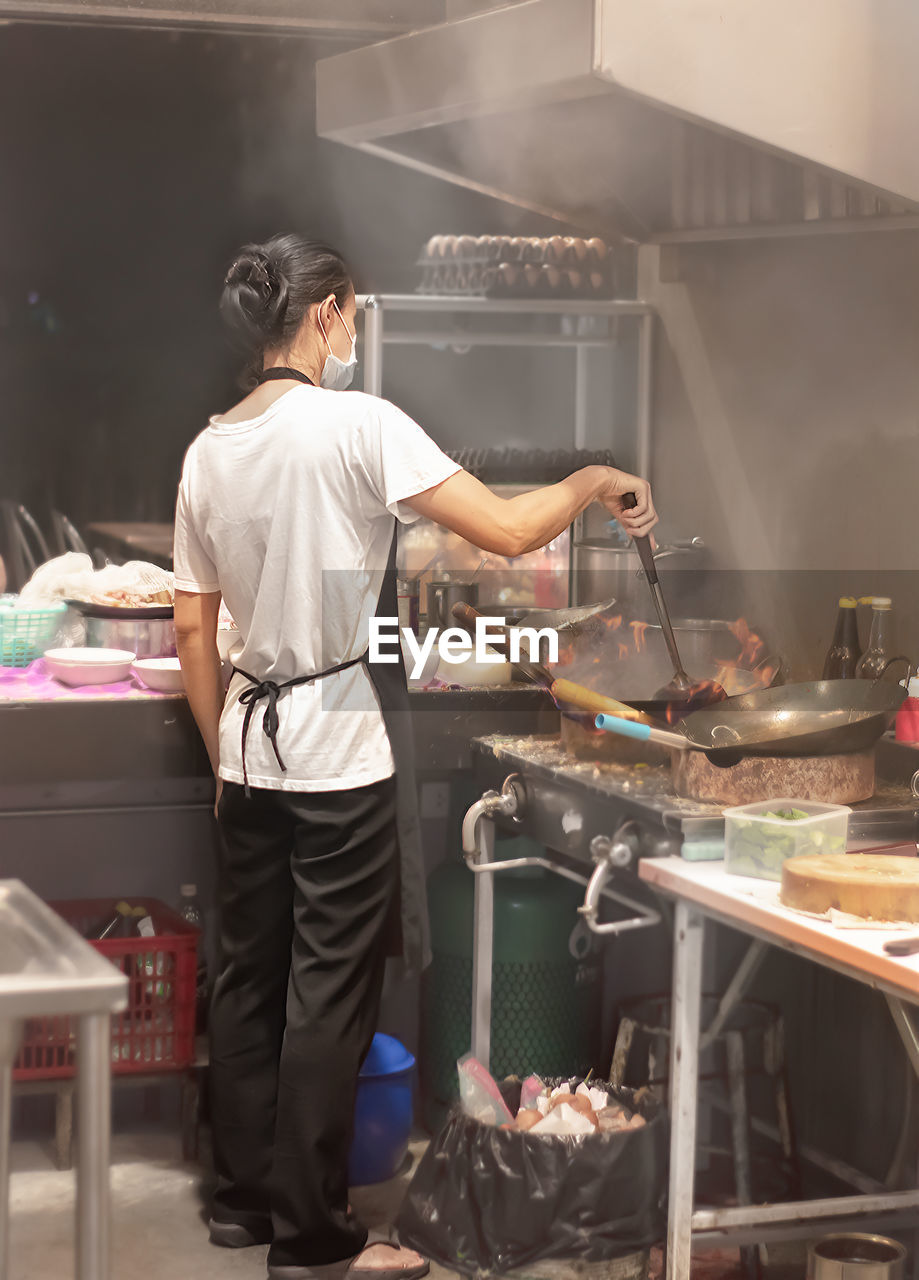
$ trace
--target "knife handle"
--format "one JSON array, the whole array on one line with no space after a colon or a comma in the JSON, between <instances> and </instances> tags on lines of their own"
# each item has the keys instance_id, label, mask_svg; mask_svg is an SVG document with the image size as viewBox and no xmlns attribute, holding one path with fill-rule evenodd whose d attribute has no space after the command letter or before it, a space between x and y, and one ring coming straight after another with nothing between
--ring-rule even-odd
<instances>
[{"instance_id":1,"label":"knife handle","mask_svg":"<svg viewBox=\"0 0 919 1280\"><path fill-rule=\"evenodd\" d=\"M919 937L913 935L913 937L893 939L884 944L884 950L887 954L892 956L903 957L919 953Z\"/></svg>"}]
</instances>

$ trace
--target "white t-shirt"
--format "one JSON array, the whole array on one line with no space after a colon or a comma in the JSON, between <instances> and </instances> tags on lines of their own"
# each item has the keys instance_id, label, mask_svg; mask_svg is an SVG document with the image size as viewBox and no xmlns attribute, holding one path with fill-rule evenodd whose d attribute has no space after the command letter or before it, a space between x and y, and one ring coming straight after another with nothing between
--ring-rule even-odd
<instances>
[{"instance_id":1,"label":"white t-shirt","mask_svg":"<svg viewBox=\"0 0 919 1280\"><path fill-rule=\"evenodd\" d=\"M411 418L386 401L358 392L335 392L303 385L284 393L259 418L224 425L215 418L187 450L178 496L174 556L176 587L189 592L220 592L241 633L231 662L257 679L285 680L318 672L365 653L396 519L409 524L418 516L401 502L438 484L460 469ZM262 726L266 700L256 702L245 746L250 786L300 791L341 790L367 785L393 775L394 764L377 697L363 664L321 680L284 691L278 702L278 746L287 771L282 773ZM243 782L241 739L245 709L238 702L249 682L234 673L220 721L220 777L233 782Z\"/></svg>"}]
</instances>

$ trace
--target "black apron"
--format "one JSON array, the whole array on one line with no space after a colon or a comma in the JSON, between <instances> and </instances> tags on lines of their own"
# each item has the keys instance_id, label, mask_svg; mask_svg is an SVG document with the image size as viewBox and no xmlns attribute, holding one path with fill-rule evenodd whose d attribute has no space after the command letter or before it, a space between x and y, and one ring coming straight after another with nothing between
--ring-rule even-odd
<instances>
[{"instance_id":1,"label":"black apron","mask_svg":"<svg viewBox=\"0 0 919 1280\"><path fill-rule=\"evenodd\" d=\"M425 874L418 809L413 736L404 658L398 645L398 663L370 663L369 652L315 674L302 676L280 683L260 680L234 667L251 685L240 695L240 703L246 707L243 728L243 768L248 790L245 760L245 742L257 702L268 700L261 724L283 771L284 765L277 741L278 721L277 700L283 690L320 679L358 664L363 664L376 692L395 764L399 858L399 932L401 936L401 953L407 974L420 972L430 961L430 943ZM398 618L397 571L396 567L397 523L394 516L389 556L375 611L375 617ZM287 367L265 370L259 382L291 378L314 385L305 375Z\"/></svg>"}]
</instances>

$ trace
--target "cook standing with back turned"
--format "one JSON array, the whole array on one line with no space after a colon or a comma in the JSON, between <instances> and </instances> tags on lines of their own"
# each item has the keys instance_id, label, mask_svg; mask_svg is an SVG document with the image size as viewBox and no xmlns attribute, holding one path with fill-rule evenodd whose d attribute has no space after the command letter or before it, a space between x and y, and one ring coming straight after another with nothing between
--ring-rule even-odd
<instances>
[{"instance_id":1,"label":"cook standing with back turned","mask_svg":"<svg viewBox=\"0 0 919 1280\"><path fill-rule=\"evenodd\" d=\"M348 1206L347 1167L358 1073L376 1028L385 958L396 935L409 972L423 968L428 954L426 906L404 668L367 661L369 622L374 613L395 618L395 527L426 516L486 551L510 557L545 546L594 500L602 502L631 535L647 534L657 521L647 482L612 468L593 465L538 491L504 501L450 460L416 423L389 402L347 389L355 367L355 291L340 253L296 234L241 248L226 277L220 308L231 333L249 352L248 394L227 413L213 418L187 451L178 495L175 538L177 644L188 698L217 779L219 960L210 1018L210 1092L216 1185L209 1231L214 1244L230 1247L269 1243L268 1274L274 1280L416 1278L429 1269L419 1255L386 1243L371 1244ZM215 636L221 595L239 627L232 680L225 697ZM624 511L621 495L634 491L639 505Z\"/></svg>"}]
</instances>

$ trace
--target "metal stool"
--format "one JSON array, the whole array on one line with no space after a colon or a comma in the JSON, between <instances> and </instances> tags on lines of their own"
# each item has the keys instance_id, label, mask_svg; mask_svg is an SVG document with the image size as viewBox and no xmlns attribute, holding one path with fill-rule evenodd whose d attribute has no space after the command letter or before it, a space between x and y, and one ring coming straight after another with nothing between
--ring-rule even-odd
<instances>
[{"instance_id":1,"label":"metal stool","mask_svg":"<svg viewBox=\"0 0 919 1280\"><path fill-rule=\"evenodd\" d=\"M800 1196L800 1172L789 1103L785 1065L783 1017L774 1007L754 1002L709 996L703 998L703 1032L700 1048L700 1099L730 1119L730 1150L704 1144L698 1148L708 1154L725 1155L732 1159L737 1204L753 1204L752 1131L778 1143L791 1196ZM645 1085L667 1101L670 1048L670 998L664 997L635 1001L624 1007L609 1075L612 1083L620 1085ZM766 1077L775 1112L774 1126L759 1118L751 1119L747 1087L755 1077ZM758 1253L752 1246L741 1251L749 1275L758 1275Z\"/></svg>"}]
</instances>

